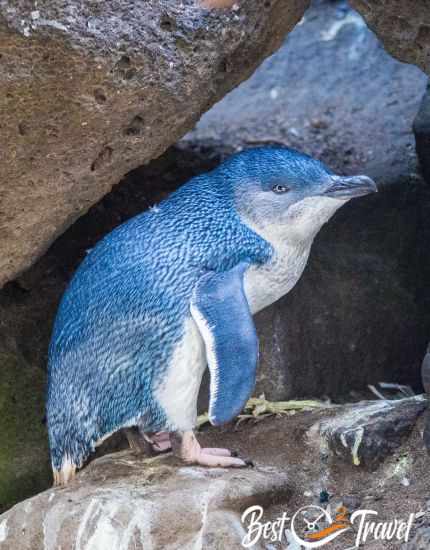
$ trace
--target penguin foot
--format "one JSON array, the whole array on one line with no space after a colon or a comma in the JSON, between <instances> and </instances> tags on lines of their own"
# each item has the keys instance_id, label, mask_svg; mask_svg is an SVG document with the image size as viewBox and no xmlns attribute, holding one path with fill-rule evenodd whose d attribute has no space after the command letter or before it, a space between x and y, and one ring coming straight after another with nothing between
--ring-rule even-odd
<instances>
[{"instance_id":1,"label":"penguin foot","mask_svg":"<svg viewBox=\"0 0 430 550\"><path fill-rule=\"evenodd\" d=\"M208 454L216 456L238 457L238 453L225 448L201 448L201 452L204 454Z\"/></svg>"},{"instance_id":2,"label":"penguin foot","mask_svg":"<svg viewBox=\"0 0 430 550\"><path fill-rule=\"evenodd\" d=\"M157 454L170 451L172 447L171 445L169 433L167 432L146 433L142 432L137 428L128 428L124 430L130 446L131 450L139 454L143 454L149 456L154 456Z\"/></svg>"},{"instance_id":3,"label":"penguin foot","mask_svg":"<svg viewBox=\"0 0 430 550\"><path fill-rule=\"evenodd\" d=\"M142 434L143 440L146 444L147 450L146 454L150 456L154 456L158 454L168 452L172 450L172 446L170 440L170 434L167 432L158 432L150 434L144 433Z\"/></svg>"},{"instance_id":4,"label":"penguin foot","mask_svg":"<svg viewBox=\"0 0 430 550\"><path fill-rule=\"evenodd\" d=\"M168 452L168 451L172 450L172 445L170 439L170 434L167 432L156 432L146 440L151 443L153 450L158 453Z\"/></svg>"},{"instance_id":5,"label":"penguin foot","mask_svg":"<svg viewBox=\"0 0 430 550\"><path fill-rule=\"evenodd\" d=\"M237 457L233 456L232 452L227 449L217 448L203 448L201 447L192 431L186 431L184 432L174 432L171 437L173 451L177 456L186 462L211 467L248 467L250 462Z\"/></svg>"}]
</instances>

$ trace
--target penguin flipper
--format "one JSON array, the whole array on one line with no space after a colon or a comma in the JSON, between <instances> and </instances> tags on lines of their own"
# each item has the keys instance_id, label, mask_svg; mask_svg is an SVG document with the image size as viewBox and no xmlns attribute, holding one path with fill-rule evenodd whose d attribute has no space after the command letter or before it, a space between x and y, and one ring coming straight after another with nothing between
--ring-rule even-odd
<instances>
[{"instance_id":1,"label":"penguin flipper","mask_svg":"<svg viewBox=\"0 0 430 550\"><path fill-rule=\"evenodd\" d=\"M207 360L210 373L210 389L209 420L214 425L219 425L229 421L242 411L243 407L254 389L258 356L258 338L243 286L243 275L249 264L243 262L228 271L207 273L197 283L191 301L191 312L205 343Z\"/></svg>"}]
</instances>

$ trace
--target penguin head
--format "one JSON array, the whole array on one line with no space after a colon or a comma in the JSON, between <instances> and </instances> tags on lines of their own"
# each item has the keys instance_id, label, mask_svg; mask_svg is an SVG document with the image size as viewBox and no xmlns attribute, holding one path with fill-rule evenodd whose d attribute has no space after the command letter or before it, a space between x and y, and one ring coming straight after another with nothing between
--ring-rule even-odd
<instances>
[{"instance_id":1,"label":"penguin head","mask_svg":"<svg viewBox=\"0 0 430 550\"><path fill-rule=\"evenodd\" d=\"M312 239L324 223L328 221L337 209L353 198L362 196L378 191L373 180L366 176L340 176L335 174L321 162L307 155L288 148L280 147L266 147L246 150L232 157L227 164L228 176L233 188L235 208L244 222L262 235L275 232L281 239L300 240Z\"/></svg>"}]
</instances>

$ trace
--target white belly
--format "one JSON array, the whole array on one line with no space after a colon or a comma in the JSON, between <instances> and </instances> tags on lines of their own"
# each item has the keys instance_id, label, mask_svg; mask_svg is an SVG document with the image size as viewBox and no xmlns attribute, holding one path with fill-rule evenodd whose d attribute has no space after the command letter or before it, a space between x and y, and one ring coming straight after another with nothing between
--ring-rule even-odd
<instances>
[{"instance_id":1,"label":"white belly","mask_svg":"<svg viewBox=\"0 0 430 550\"><path fill-rule=\"evenodd\" d=\"M310 249L310 245L303 248L295 248L279 247L275 249L275 255L273 259L270 263L260 266L251 266L245 274L244 283L245 292L251 311L253 314L266 307L276 301L291 290L302 274L308 260Z\"/></svg>"},{"instance_id":2,"label":"white belly","mask_svg":"<svg viewBox=\"0 0 430 550\"><path fill-rule=\"evenodd\" d=\"M155 397L163 408L167 416L170 430L189 430L195 427L197 416L197 400L202 377L206 366L206 359L204 343L196 324L191 317L186 320L183 340L177 346L173 354L170 364L161 384L155 392Z\"/></svg>"},{"instance_id":3,"label":"white belly","mask_svg":"<svg viewBox=\"0 0 430 550\"><path fill-rule=\"evenodd\" d=\"M186 321L183 339L177 346L174 352L167 371L162 382L155 392L155 397L166 413L170 430L190 430L195 427L197 416L197 400L203 374L206 367L206 355L204 342L194 321L191 316ZM260 267L252 266L246 271L244 282L246 296L252 313L255 313L274 302L291 290L301 276L308 259L311 242L307 247L289 249L285 247L277 247L273 260L268 264Z\"/></svg>"}]
</instances>

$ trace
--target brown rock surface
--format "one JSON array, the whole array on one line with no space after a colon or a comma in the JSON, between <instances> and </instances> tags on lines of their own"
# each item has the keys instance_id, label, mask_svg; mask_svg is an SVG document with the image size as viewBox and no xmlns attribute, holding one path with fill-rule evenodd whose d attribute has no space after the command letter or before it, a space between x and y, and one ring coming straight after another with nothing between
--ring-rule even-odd
<instances>
[{"instance_id":1,"label":"brown rock surface","mask_svg":"<svg viewBox=\"0 0 430 550\"><path fill-rule=\"evenodd\" d=\"M430 73L430 3L426 0L351 0L351 5L360 12L371 29L376 33L383 43L386 50L399 60L415 64L428 74Z\"/></svg>"},{"instance_id":2,"label":"brown rock surface","mask_svg":"<svg viewBox=\"0 0 430 550\"><path fill-rule=\"evenodd\" d=\"M249 76L261 61L279 46L284 36L299 20L308 4L308 0L295 0L288 3L245 1L238 10L205 11L197 1L174 2L115 0L108 3L53 0L40 0L36 6L24 0L0 0L0 243L0 286L31 264L65 228L110 190L126 172L159 155L194 125L202 113L238 83Z\"/></svg>"}]
</instances>

